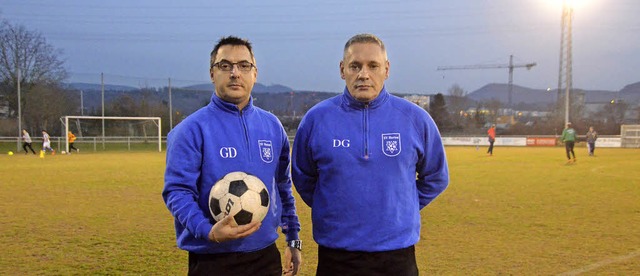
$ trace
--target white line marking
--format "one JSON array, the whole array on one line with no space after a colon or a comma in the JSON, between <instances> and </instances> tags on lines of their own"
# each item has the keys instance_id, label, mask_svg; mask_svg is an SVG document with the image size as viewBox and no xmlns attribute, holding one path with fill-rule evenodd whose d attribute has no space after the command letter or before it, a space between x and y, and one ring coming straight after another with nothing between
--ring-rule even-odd
<instances>
[{"instance_id":1,"label":"white line marking","mask_svg":"<svg viewBox=\"0 0 640 276\"><path fill-rule=\"evenodd\" d=\"M594 263L578 269L559 274L557 275L560 276L572 276L581 274L610 264L624 261L640 256L640 250L638 250L627 255L615 257L610 259Z\"/></svg>"}]
</instances>

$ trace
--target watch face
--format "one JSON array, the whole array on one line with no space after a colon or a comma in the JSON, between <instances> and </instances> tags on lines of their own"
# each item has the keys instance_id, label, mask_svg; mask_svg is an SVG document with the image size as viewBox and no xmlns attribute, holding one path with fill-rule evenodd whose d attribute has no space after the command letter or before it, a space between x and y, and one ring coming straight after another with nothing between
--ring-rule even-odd
<instances>
[{"instance_id":1,"label":"watch face","mask_svg":"<svg viewBox=\"0 0 640 276\"><path fill-rule=\"evenodd\" d=\"M301 240L292 240L294 241L289 241L287 245L290 247L298 249L298 250L302 250L301 245L302 244Z\"/></svg>"}]
</instances>

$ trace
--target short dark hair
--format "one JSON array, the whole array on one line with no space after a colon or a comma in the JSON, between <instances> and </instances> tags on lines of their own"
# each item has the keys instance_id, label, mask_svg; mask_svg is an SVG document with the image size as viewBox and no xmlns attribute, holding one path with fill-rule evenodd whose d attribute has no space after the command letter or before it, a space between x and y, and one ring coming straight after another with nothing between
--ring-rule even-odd
<instances>
[{"instance_id":1,"label":"short dark hair","mask_svg":"<svg viewBox=\"0 0 640 276\"><path fill-rule=\"evenodd\" d=\"M343 59L345 55L346 56L347 51L351 45L355 44L356 43L372 43L378 45L384 53L386 59L386 49L384 44L381 39L374 35L372 34L364 33L362 34L358 34L350 38L346 43L344 47L343 54Z\"/></svg>"},{"instance_id":2,"label":"short dark hair","mask_svg":"<svg viewBox=\"0 0 640 276\"><path fill-rule=\"evenodd\" d=\"M215 62L215 61L219 48L226 45L239 46L246 46L249 51L253 62L255 60L254 55L251 44L247 39L243 39L235 36L227 36L221 38L214 47L210 55L210 68Z\"/></svg>"}]
</instances>

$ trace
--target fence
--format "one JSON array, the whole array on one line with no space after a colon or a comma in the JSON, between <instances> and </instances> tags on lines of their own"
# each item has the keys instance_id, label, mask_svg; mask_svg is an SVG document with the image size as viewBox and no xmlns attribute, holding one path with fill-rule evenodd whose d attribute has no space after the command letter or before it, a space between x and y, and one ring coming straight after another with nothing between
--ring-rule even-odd
<instances>
[{"instance_id":1,"label":"fence","mask_svg":"<svg viewBox=\"0 0 640 276\"><path fill-rule=\"evenodd\" d=\"M106 151L158 151L158 136L148 136L144 137L136 136L120 136L98 137L86 137L77 137L74 146L84 152L89 151L95 152ZM22 151L22 139L15 137L0 137L0 153L5 153L9 151L19 152ZM57 153L63 151L65 148L66 137L50 137L51 145ZM41 149L43 139L35 136L32 140L32 146L36 151ZM162 148L165 148L166 142L166 137L161 137Z\"/></svg>"},{"instance_id":2,"label":"fence","mask_svg":"<svg viewBox=\"0 0 640 276\"><path fill-rule=\"evenodd\" d=\"M78 137L74 144L76 148L80 148L83 151L99 152L104 151L158 151L158 136L148 136L144 137L136 136L117 136L103 137L86 137ZM496 146L559 146L558 136L500 136L496 138ZM488 146L488 142L486 136L443 136L443 143L447 146ZM0 153L5 153L9 151L19 152L22 151L22 142L19 138L13 137L0 137ZM601 147L638 147L637 144L629 145L622 145L620 136L612 135L614 136L600 136L596 142L596 146ZM57 152L61 152L65 147L65 137L51 137L51 145ZM34 150L40 150L43 138L36 137L32 138ZM166 150L166 138L164 135L161 139L161 148ZM578 136L578 141L585 141L585 136ZM293 143L294 136L290 135L288 140Z\"/></svg>"}]
</instances>

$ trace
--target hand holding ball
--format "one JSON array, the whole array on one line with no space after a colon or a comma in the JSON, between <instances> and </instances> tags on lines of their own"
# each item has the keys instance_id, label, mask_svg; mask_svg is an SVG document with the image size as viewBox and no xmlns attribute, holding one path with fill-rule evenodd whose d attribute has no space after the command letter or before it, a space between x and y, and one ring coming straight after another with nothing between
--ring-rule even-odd
<instances>
[{"instance_id":1,"label":"hand holding ball","mask_svg":"<svg viewBox=\"0 0 640 276\"><path fill-rule=\"evenodd\" d=\"M241 172L231 172L215 183L210 191L209 200L210 213L217 222L228 216L232 216L234 222L238 225L245 225L257 221L262 221L269 209L270 200L268 192L263 182L258 177Z\"/></svg>"}]
</instances>

